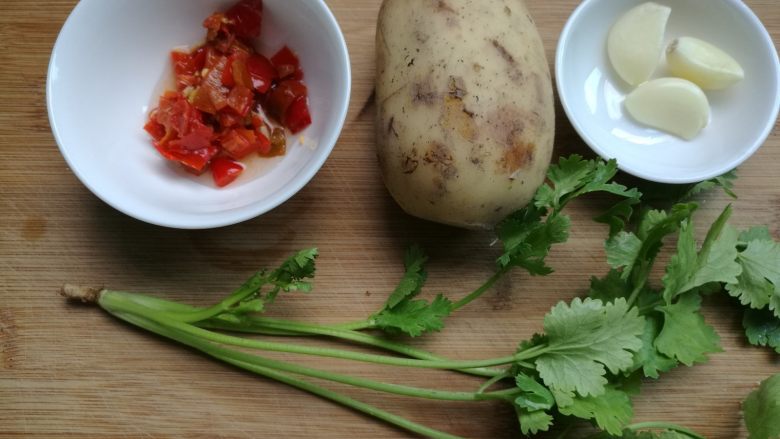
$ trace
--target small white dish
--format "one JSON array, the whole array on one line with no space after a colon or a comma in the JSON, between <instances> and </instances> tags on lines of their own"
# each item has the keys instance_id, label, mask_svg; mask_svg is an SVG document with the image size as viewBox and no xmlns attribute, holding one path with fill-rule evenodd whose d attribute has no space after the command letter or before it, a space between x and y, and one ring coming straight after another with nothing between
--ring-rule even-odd
<instances>
[{"instance_id":1,"label":"small white dish","mask_svg":"<svg viewBox=\"0 0 780 439\"><path fill-rule=\"evenodd\" d=\"M150 137L142 128L167 83L173 84L169 55L173 48L200 44L206 38L202 22L213 12L229 8L238 0L81 0L65 23L52 53L47 84L47 101L50 121L55 138L67 163L80 180L97 196L113 207L135 218L155 225L186 229L205 229L235 224L260 215L276 207L294 195L310 181L325 162L335 145L346 118L351 88L350 60L345 41L337 22L323 0L265 0L263 27L259 50L268 55L286 45L298 53L306 76L313 124L304 131L288 140L288 153L281 158L255 160L238 180L223 189L216 188L209 175L195 177L163 159L152 146Z\"/></svg>"},{"instance_id":2,"label":"small white dish","mask_svg":"<svg viewBox=\"0 0 780 439\"><path fill-rule=\"evenodd\" d=\"M607 36L613 24L626 12L645 0L584 0L573 13L560 36L556 58L556 78L559 95L568 118L581 136L597 154L606 159L616 158L621 170L644 179L664 183L682 184L703 181L723 174L740 165L758 150L774 128L780 107L780 63L771 37L753 12L740 0L655 0L672 8L665 40L667 44L677 37L693 36L714 44L733 56L745 69L746 79L727 90L707 93L712 109L710 123L698 137L689 141L646 127L634 121L624 110L623 101L632 88L618 77L608 59L606 48ZM663 61L653 78L667 76Z\"/></svg>"}]
</instances>

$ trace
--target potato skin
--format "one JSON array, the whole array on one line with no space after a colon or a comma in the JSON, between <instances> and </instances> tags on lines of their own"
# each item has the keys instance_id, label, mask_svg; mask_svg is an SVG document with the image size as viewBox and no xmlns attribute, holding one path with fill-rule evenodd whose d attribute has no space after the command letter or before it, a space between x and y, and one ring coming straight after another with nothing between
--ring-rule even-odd
<instances>
[{"instance_id":1,"label":"potato skin","mask_svg":"<svg viewBox=\"0 0 780 439\"><path fill-rule=\"evenodd\" d=\"M399 205L409 214L441 223L472 229L489 228L514 211L526 205L544 180L552 152L555 124L553 93L550 74L541 39L522 0L385 0L380 11L376 39L377 61L376 95L378 113L376 131L379 163L386 186Z\"/></svg>"}]
</instances>

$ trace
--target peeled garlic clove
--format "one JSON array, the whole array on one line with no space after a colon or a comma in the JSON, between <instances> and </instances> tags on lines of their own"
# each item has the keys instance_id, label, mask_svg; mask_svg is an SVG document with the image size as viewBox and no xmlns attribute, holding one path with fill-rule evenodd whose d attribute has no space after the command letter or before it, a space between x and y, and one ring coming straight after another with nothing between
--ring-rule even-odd
<instances>
[{"instance_id":1,"label":"peeled garlic clove","mask_svg":"<svg viewBox=\"0 0 780 439\"><path fill-rule=\"evenodd\" d=\"M646 125L681 137L690 140L697 136L708 123L710 112L710 107L706 96L699 86L687 80L676 78L663 78L647 82L641 85L628 95L625 101L625 107L630 115L639 122Z\"/></svg>"},{"instance_id":2,"label":"peeled garlic clove","mask_svg":"<svg viewBox=\"0 0 780 439\"><path fill-rule=\"evenodd\" d=\"M737 61L716 46L696 38L688 37L682 37L673 41L667 49L667 61L669 70L672 75L692 81L704 89L713 90L722 90L744 79L744 71Z\"/></svg>"},{"instance_id":3,"label":"peeled garlic clove","mask_svg":"<svg viewBox=\"0 0 780 439\"><path fill-rule=\"evenodd\" d=\"M663 53L663 41L667 23L672 9L652 2L648 2L639 5L626 13L614 24L609 34L607 43L608 55L613 67L621 78L631 85L637 85L649 79L655 70Z\"/></svg>"}]
</instances>

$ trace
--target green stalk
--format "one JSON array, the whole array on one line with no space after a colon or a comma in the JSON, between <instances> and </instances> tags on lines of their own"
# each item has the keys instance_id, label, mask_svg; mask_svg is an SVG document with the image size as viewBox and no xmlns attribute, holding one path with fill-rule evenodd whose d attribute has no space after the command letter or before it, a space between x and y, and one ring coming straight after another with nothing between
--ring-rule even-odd
<instances>
[{"instance_id":1,"label":"green stalk","mask_svg":"<svg viewBox=\"0 0 780 439\"><path fill-rule=\"evenodd\" d=\"M492 386L502 380L510 377L511 375L507 372L503 373L495 376L485 381L477 391L478 394L483 394ZM515 388L511 390L516 390Z\"/></svg>"},{"instance_id":2,"label":"green stalk","mask_svg":"<svg viewBox=\"0 0 780 439\"><path fill-rule=\"evenodd\" d=\"M632 431L637 431L651 429L657 429L674 431L688 436L695 439L706 439L706 438L684 427L669 423L661 422L644 422L640 423L636 423L628 426L625 428Z\"/></svg>"},{"instance_id":3,"label":"green stalk","mask_svg":"<svg viewBox=\"0 0 780 439\"><path fill-rule=\"evenodd\" d=\"M533 358L544 353L545 346L537 346L510 356L484 360L459 361L451 360L442 361L409 359L334 349L298 345L287 343L279 343L248 339L221 334L199 328L171 318L169 314L146 308L126 298L130 294L105 290L101 295L99 301L100 305L109 312L121 312L142 315L154 321L197 337L217 343L259 350L281 352L335 358L396 366L438 369L465 369L503 365Z\"/></svg>"},{"instance_id":4,"label":"green stalk","mask_svg":"<svg viewBox=\"0 0 780 439\"><path fill-rule=\"evenodd\" d=\"M509 271L508 266L500 269L484 283L484 284L462 299L458 301L453 304L453 311L457 310L467 305L479 297L492 287L500 279Z\"/></svg>"},{"instance_id":5,"label":"green stalk","mask_svg":"<svg viewBox=\"0 0 780 439\"><path fill-rule=\"evenodd\" d=\"M462 438L412 422L407 419L333 391L303 380L295 378L272 368L242 361L234 357L237 352L219 348L210 343L169 328L152 320L133 314L121 312L113 313L115 316L130 323L199 350L217 359L240 368L308 392L384 421L403 429L434 439L462 439Z\"/></svg>"},{"instance_id":6,"label":"green stalk","mask_svg":"<svg viewBox=\"0 0 780 439\"><path fill-rule=\"evenodd\" d=\"M331 327L307 324L254 316L246 316L239 322L232 322L219 317L203 322L199 322L197 326L212 329L265 334L270 335L315 335L341 339L398 353L412 358L435 361L448 361L447 359L435 355L424 350L414 348L406 345L356 331L336 329ZM503 373L503 370L486 368L458 369L458 371L468 374L486 377L492 377Z\"/></svg>"},{"instance_id":7,"label":"green stalk","mask_svg":"<svg viewBox=\"0 0 780 439\"><path fill-rule=\"evenodd\" d=\"M345 330L353 331L357 331L371 329L375 329L376 327L375 323L370 319L366 319L368 320L363 320L349 323L332 325L331 328Z\"/></svg>"},{"instance_id":8,"label":"green stalk","mask_svg":"<svg viewBox=\"0 0 780 439\"><path fill-rule=\"evenodd\" d=\"M413 347L356 331L339 329L332 326L317 325L249 315L243 316L238 321L227 316L219 316L194 324L202 328L260 334L265 335L280 336L317 335L346 340L398 353L413 358L436 361L447 361L447 359ZM124 293L126 298L145 307L168 313L192 313L203 309L142 294L132 294ZM472 368L457 371L477 376L490 377L503 373L502 370L486 368Z\"/></svg>"},{"instance_id":9,"label":"green stalk","mask_svg":"<svg viewBox=\"0 0 780 439\"><path fill-rule=\"evenodd\" d=\"M257 273L248 280L240 287L225 299L219 303L210 307L190 312L179 312L171 314L169 318L178 320L182 322L189 323L197 322L211 318L223 313L250 296L257 293L262 286L267 282L262 273Z\"/></svg>"}]
</instances>

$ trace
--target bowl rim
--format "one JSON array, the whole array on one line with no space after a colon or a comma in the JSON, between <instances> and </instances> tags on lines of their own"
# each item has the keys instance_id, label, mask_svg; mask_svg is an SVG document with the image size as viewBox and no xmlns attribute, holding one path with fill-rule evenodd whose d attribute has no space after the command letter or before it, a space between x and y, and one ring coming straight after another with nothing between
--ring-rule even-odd
<instances>
[{"instance_id":1,"label":"bowl rim","mask_svg":"<svg viewBox=\"0 0 780 439\"><path fill-rule=\"evenodd\" d=\"M591 149L604 159L613 159L590 135L587 128L577 117L577 113L569 104L564 83L563 60L566 54L567 44L571 37L574 28L579 24L581 14L594 3L603 0L583 0L574 10L567 21L560 35L556 50L555 64L556 80L556 85L562 106L568 119L579 135ZM780 113L780 92L775 96L774 109L763 130L755 139L752 145L748 148L735 160L724 166L718 166L708 173L694 177L664 176L655 175L637 167L624 165L618 159L618 168L627 173L648 181L671 184L687 184L700 182L720 176L740 166L757 152L764 144L772 132ZM722 4L736 10L742 18L747 19L752 27L757 30L761 37L761 44L772 49L774 71L777 85L780 89L780 58L771 36L757 15L741 0L721 0Z\"/></svg>"},{"instance_id":2,"label":"bowl rim","mask_svg":"<svg viewBox=\"0 0 780 439\"><path fill-rule=\"evenodd\" d=\"M62 140L54 114L53 88L54 59L62 43L63 35L71 28L74 17L90 0L80 0L69 14L60 31L51 52L47 70L46 87L46 105L50 128L59 150L69 168L83 185L98 198L116 210L128 216L152 225L174 229L191 230L201 230L221 228L241 223L258 217L276 208L293 197L309 183L323 167L338 142L345 125L351 99L352 81L351 59L344 34L335 16L324 0L314 0L325 14L325 18L336 32L338 46L343 56L342 75L345 82L344 101L337 116L337 123L332 125L331 132L332 141L328 141L326 145L321 142L317 146L327 150L316 158L312 158L312 162L300 171L297 177L266 201L252 203L233 212L224 211L206 216L190 215L180 220L175 221L141 212L136 212L126 208L102 191L98 186L93 184L68 153L68 149Z\"/></svg>"}]
</instances>

